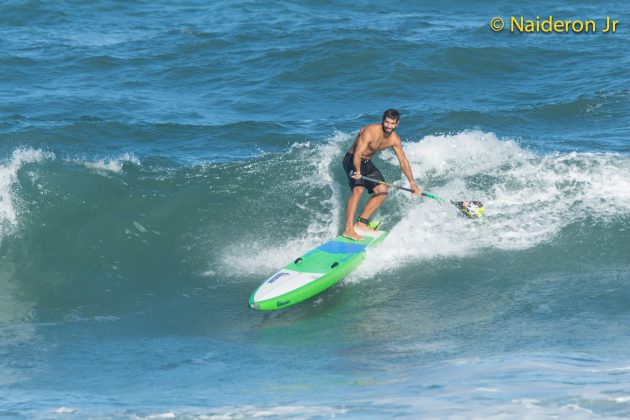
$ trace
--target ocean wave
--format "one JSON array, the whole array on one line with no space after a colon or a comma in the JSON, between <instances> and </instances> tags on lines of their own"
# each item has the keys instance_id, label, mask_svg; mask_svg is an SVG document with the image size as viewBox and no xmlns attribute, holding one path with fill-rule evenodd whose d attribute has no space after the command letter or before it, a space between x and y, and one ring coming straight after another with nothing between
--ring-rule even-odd
<instances>
[{"instance_id":1,"label":"ocean wave","mask_svg":"<svg viewBox=\"0 0 630 420\"><path fill-rule=\"evenodd\" d=\"M30 202L22 197L23 186L19 184L19 173L25 165L37 163L47 160L56 160L56 156L53 152L30 148L16 148L5 162L0 164L0 239L10 232L14 232L19 223L20 213L29 213L29 206L35 205L34 196ZM67 163L77 164L89 169L100 175L106 175L110 173L122 173L125 164L141 165L140 160L132 153L124 153L118 156L92 160L86 158L80 159L62 159ZM46 192L40 178L41 174L37 167L27 174L32 182L32 186L42 194Z\"/></svg>"},{"instance_id":2,"label":"ocean wave","mask_svg":"<svg viewBox=\"0 0 630 420\"><path fill-rule=\"evenodd\" d=\"M0 240L9 231L17 226L18 218L18 210L20 206L20 199L13 193L13 189L17 180L17 176L18 172L25 164L55 158L54 153L44 151L39 149L23 148L15 149L8 161L0 165Z\"/></svg>"},{"instance_id":3,"label":"ocean wave","mask_svg":"<svg viewBox=\"0 0 630 420\"><path fill-rule=\"evenodd\" d=\"M81 159L69 160L72 162L78 163L101 174L105 174L109 172L114 173L121 173L125 164L128 163L137 166L141 166L140 160L132 153L127 152L115 157L108 157L92 161L91 160Z\"/></svg>"},{"instance_id":4,"label":"ocean wave","mask_svg":"<svg viewBox=\"0 0 630 420\"><path fill-rule=\"evenodd\" d=\"M455 207L425 198L421 201L394 190L380 212L387 216L384 228L391 232L381 247L373 251L379 258L370 258L357 272L360 278L396 267L403 261L424 261L435 258L458 258L477 255L486 250L515 251L530 249L554 240L568 226L576 224L610 224L630 213L630 158L620 154L577 153L540 155L523 147L514 139L500 139L495 134L478 131L466 131L462 133L426 136L420 142L406 142L404 148L416 177L427 192L454 200L479 200L485 203L486 213L482 220L470 220L460 215ZM304 167L299 178L286 182L287 196L302 195L305 188L317 191L318 205L317 209L299 203L292 205L302 214L312 214L307 228L282 239L272 235L257 236L265 229L253 227L254 239L243 237L224 247L222 262L235 275L271 271L339 233L345 209L346 182L338 163L352 138L351 134L339 133L323 143L290 148L282 157L287 166ZM386 151L379 157L386 162L380 165L385 173L400 173L394 152ZM257 170L273 177L282 177L281 172L270 175L281 166L278 159L277 166L266 169L256 165ZM280 224L282 219L290 223L291 217L284 218L278 213L275 217ZM276 225L271 214L265 225ZM315 154L317 166L310 162ZM401 174L400 183L407 184Z\"/></svg>"},{"instance_id":5,"label":"ocean wave","mask_svg":"<svg viewBox=\"0 0 630 420\"><path fill-rule=\"evenodd\" d=\"M23 163L54 158L54 154L30 149L18 149L1 169L2 215L5 225L17 227L19 208L26 219L24 233L31 247L55 238L81 237L84 243L64 242L64 255L80 255L93 272L116 278L126 275L120 266L135 267L141 263L138 256L124 265L127 250L136 244L147 262L155 254L172 256L172 265L191 270L205 281L243 281L270 273L323 242L338 235L343 227L348 187L340 162L355 133L338 132L322 142L301 141L279 153L269 153L249 160L220 164L172 166L172 162L142 162L131 152L104 158L59 159L28 174L35 181L21 185L19 196L14 190ZM481 131L466 131L462 133L426 136L417 142L405 142L404 148L418 182L426 191L445 198L482 200L487 212L481 221L464 218L454 206L427 199L416 199L394 190L380 211L389 234L381 246L369 252L370 257L348 280L356 281L398 268L402 263L420 264L436 258L456 259L483 256L487 251L518 252L553 242L571 226L585 226L586 241L599 228L590 226L612 226L621 233L630 212L630 157L618 154L577 153L541 155L521 146L517 141ZM387 177L406 185L393 152L387 151L379 155L377 164ZM178 247L186 248L186 263L177 260ZM61 268L60 277L71 283L75 280L63 274L67 268ZM110 228L102 231L102 221L108 221ZM189 261L195 261L195 267L184 268Z\"/></svg>"},{"instance_id":6,"label":"ocean wave","mask_svg":"<svg viewBox=\"0 0 630 420\"><path fill-rule=\"evenodd\" d=\"M588 94L583 94L576 97L564 97L553 101L547 100L539 104L530 104L517 111L531 118L535 121L555 120L572 118L581 119L587 118L592 120L611 117L621 117L626 115L628 99L630 92L628 89L609 89L611 90L600 91Z\"/></svg>"},{"instance_id":7,"label":"ocean wave","mask_svg":"<svg viewBox=\"0 0 630 420\"><path fill-rule=\"evenodd\" d=\"M280 244L266 243L259 238L229 245L222 252L222 272L257 274L262 268L270 269L284 265L288 255L299 255L316 246L327 238L336 235L341 220L342 204L342 188L336 181L333 168L335 168L343 144L349 140L350 135L342 132L337 132L323 144L299 143L283 154L281 159L271 165L274 171L278 171L280 165L290 168L300 168L299 176L283 182L283 188L292 191L307 191L302 194L305 201L295 203L295 206L308 215L308 223L305 230L292 238L282 240ZM315 205L310 207L306 201ZM257 170L261 171L260 166L256 166ZM278 177L267 173L272 178ZM248 254L246 259L241 257Z\"/></svg>"},{"instance_id":8,"label":"ocean wave","mask_svg":"<svg viewBox=\"0 0 630 420\"><path fill-rule=\"evenodd\" d=\"M501 140L491 133L470 131L453 135L427 136L421 142L405 144L405 148L415 174L425 179L424 186L428 192L455 200L481 200L485 205L486 213L483 219L474 221L458 216L456 207L424 199L422 203L397 193L405 212L400 221L390 228L390 234L378 251L378 262L369 261L359 270L368 275L394 267L404 260L423 260L439 257L459 257L476 255L485 250L525 250L551 241L567 226L578 223L613 223L616 218L625 217L630 213L630 158L621 154L572 153L540 156L520 147L514 140ZM392 153L384 156L392 164L395 159Z\"/></svg>"}]
</instances>

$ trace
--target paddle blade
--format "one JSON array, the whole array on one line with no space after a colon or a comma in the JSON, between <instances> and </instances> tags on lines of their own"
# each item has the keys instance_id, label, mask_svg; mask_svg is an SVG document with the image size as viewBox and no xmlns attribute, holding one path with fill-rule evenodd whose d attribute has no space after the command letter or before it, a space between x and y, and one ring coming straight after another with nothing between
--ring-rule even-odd
<instances>
[{"instance_id":1,"label":"paddle blade","mask_svg":"<svg viewBox=\"0 0 630 420\"><path fill-rule=\"evenodd\" d=\"M460 201L458 202L452 203L463 213L467 216L474 219L478 219L483 217L485 210L482 203L479 201Z\"/></svg>"}]
</instances>

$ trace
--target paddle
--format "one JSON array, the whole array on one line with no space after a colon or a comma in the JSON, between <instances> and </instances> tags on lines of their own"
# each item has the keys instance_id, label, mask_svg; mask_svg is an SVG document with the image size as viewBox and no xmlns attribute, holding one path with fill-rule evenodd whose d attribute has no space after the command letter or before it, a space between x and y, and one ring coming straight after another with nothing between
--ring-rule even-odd
<instances>
[{"instance_id":1,"label":"paddle","mask_svg":"<svg viewBox=\"0 0 630 420\"><path fill-rule=\"evenodd\" d=\"M452 200L447 200L452 204L456 206L463 213L469 217L474 219L481 218L483 215L485 210L482 203L479 201L460 201L456 202ZM361 176L361 178L378 184L385 185L391 188L402 190L414 193L414 190L394 184L372 178L365 176ZM422 192L421 195L441 202L446 201L446 199L427 193Z\"/></svg>"}]
</instances>

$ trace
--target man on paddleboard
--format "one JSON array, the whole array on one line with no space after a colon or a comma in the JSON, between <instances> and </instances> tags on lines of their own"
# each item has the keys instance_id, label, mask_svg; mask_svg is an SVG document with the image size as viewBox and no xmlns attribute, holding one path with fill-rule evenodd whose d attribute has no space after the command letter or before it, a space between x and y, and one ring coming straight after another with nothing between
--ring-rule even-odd
<instances>
[{"instance_id":1,"label":"man on paddleboard","mask_svg":"<svg viewBox=\"0 0 630 420\"><path fill-rule=\"evenodd\" d=\"M368 226L369 218L382 203L388 194L388 186L363 179L362 176L384 181L383 177L372 161L373 155L377 152L392 147L399 161L400 167L410 183L410 188L414 190L414 195L420 195L422 191L415 183L410 165L402 148L400 138L395 131L399 121L400 115L396 109L387 109L383 115L381 124L372 124L364 126L360 131L353 144L344 157L343 166L348 178L352 193L348 200L346 210L346 225L342 236L355 240L363 239L356 231L372 229ZM366 189L369 194L374 194L367 202L362 212L355 222L354 218L362 195Z\"/></svg>"}]
</instances>

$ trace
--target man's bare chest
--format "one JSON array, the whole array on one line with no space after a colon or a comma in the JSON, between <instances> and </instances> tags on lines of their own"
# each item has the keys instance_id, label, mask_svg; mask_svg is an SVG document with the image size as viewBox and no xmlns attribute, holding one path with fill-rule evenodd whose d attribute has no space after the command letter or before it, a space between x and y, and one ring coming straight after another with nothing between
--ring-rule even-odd
<instances>
[{"instance_id":1,"label":"man's bare chest","mask_svg":"<svg viewBox=\"0 0 630 420\"><path fill-rule=\"evenodd\" d=\"M381 139L379 140L375 140L370 142L367 147L370 154L373 154L379 151L385 150L393 145L393 142L388 139Z\"/></svg>"}]
</instances>

